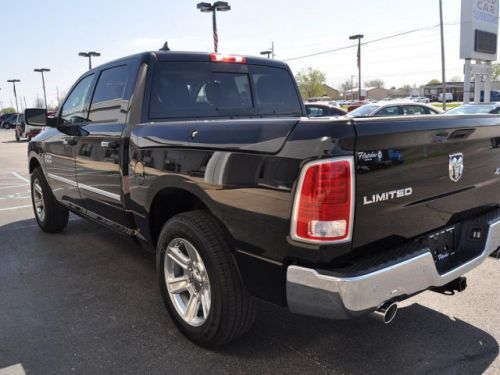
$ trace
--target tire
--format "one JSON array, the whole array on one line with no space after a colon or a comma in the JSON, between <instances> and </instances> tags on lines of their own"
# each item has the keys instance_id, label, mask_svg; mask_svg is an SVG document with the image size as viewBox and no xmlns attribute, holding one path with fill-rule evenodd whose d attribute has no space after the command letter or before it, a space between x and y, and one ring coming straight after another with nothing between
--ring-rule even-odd
<instances>
[{"instance_id":1,"label":"tire","mask_svg":"<svg viewBox=\"0 0 500 375\"><path fill-rule=\"evenodd\" d=\"M216 347L229 342L239 337L251 328L255 317L255 305L253 299L248 293L242 284L231 250L227 235L219 222L206 211L192 211L179 214L170 219L163 227L159 237L157 248L157 267L162 298L171 317L178 328L187 338L199 345L210 348ZM190 266L193 270L191 277L195 274L201 277L199 288L194 294L199 296L200 300L193 311L197 311L193 319L188 322L189 302L194 299L192 291L186 290L178 294L169 292L169 286L172 292L172 283L167 287L166 276L171 277L176 268L182 275L174 274L173 277L189 277L189 267L185 271L172 257L172 248L182 252L184 259L197 259L192 254L194 249L188 250L193 247L201 262L194 261ZM206 290L210 296L207 312L203 303L203 296L206 304ZM182 314L179 305L184 301L186 314ZM197 282L194 276L189 284L192 290ZM167 248L171 256L166 256ZM168 268L173 264L174 269Z\"/></svg>"},{"instance_id":2,"label":"tire","mask_svg":"<svg viewBox=\"0 0 500 375\"><path fill-rule=\"evenodd\" d=\"M16 130L15 133L15 138L18 143L20 140L20 138Z\"/></svg>"},{"instance_id":3,"label":"tire","mask_svg":"<svg viewBox=\"0 0 500 375\"><path fill-rule=\"evenodd\" d=\"M41 167L36 167L31 175L31 193L34 212L37 223L42 230L49 233L55 233L63 231L67 225L69 216L69 211L57 202L44 176Z\"/></svg>"}]
</instances>

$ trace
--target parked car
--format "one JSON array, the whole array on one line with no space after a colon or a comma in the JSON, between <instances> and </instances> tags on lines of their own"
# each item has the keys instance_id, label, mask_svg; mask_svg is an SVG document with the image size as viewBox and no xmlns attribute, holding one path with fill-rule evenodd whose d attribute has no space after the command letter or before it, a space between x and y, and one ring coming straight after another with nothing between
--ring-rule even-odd
<instances>
[{"instance_id":1,"label":"parked car","mask_svg":"<svg viewBox=\"0 0 500 375\"><path fill-rule=\"evenodd\" d=\"M28 125L26 125L25 121L24 114L18 114L15 119L13 123L15 124L15 137L16 141L20 141L22 137L30 141L34 137L40 133L41 131L40 127L36 127Z\"/></svg>"},{"instance_id":2,"label":"parked car","mask_svg":"<svg viewBox=\"0 0 500 375\"><path fill-rule=\"evenodd\" d=\"M127 57L87 71L76 81L55 118L48 118L45 109L28 109L25 113L26 124L48 128L27 145L34 215L39 226L45 232L60 232L66 227L70 211L134 238L156 254L159 289L167 310L181 333L197 343L211 348L237 338L251 327L255 312L254 297L288 307L294 313L333 319L348 319L369 315L388 323L396 316L397 303L428 289L449 294L466 289L464 276L500 246L500 176L494 175L499 166L489 147L489 137L500 132L500 120L489 116L421 116L382 118L304 118L306 112L290 68L278 60L218 54L157 51ZM445 138L436 143L434 134L473 131L474 137ZM71 267L63 261L57 267Z\"/></svg>"},{"instance_id":3,"label":"parked car","mask_svg":"<svg viewBox=\"0 0 500 375\"><path fill-rule=\"evenodd\" d=\"M15 127L15 121L17 118L17 113L8 113L10 114L5 114L0 117L0 127L4 129L10 129Z\"/></svg>"},{"instance_id":4,"label":"parked car","mask_svg":"<svg viewBox=\"0 0 500 375\"><path fill-rule=\"evenodd\" d=\"M447 102L452 101L454 100L453 95L452 93L445 93L445 101ZM440 93L437 98L439 102L442 102L443 100L443 95L444 94Z\"/></svg>"},{"instance_id":5,"label":"parked car","mask_svg":"<svg viewBox=\"0 0 500 375\"><path fill-rule=\"evenodd\" d=\"M451 115L474 114L500 114L500 103L497 102L493 103L477 103L465 104L451 109L443 113L443 115Z\"/></svg>"},{"instance_id":6,"label":"parked car","mask_svg":"<svg viewBox=\"0 0 500 375\"><path fill-rule=\"evenodd\" d=\"M420 96L418 97L414 97L411 99L415 102L422 103L426 103L424 104L430 103L430 99L424 96Z\"/></svg>"},{"instance_id":7,"label":"parked car","mask_svg":"<svg viewBox=\"0 0 500 375\"><path fill-rule=\"evenodd\" d=\"M350 117L361 117L384 116L421 115L439 114L441 112L434 107L429 105L407 101L402 101L398 102L396 101L384 102L380 102L371 104L367 104L358 108L347 114Z\"/></svg>"},{"instance_id":8,"label":"parked car","mask_svg":"<svg viewBox=\"0 0 500 375\"><path fill-rule=\"evenodd\" d=\"M349 112L350 112L362 106L367 104L371 104L371 102L369 101L364 100L362 101L355 101L349 104L347 110Z\"/></svg>"},{"instance_id":9,"label":"parked car","mask_svg":"<svg viewBox=\"0 0 500 375\"><path fill-rule=\"evenodd\" d=\"M342 116L348 113L346 111L336 106L328 104L324 104L320 102L316 102L314 103L305 103L306 112L308 117L319 117L338 116Z\"/></svg>"}]
</instances>

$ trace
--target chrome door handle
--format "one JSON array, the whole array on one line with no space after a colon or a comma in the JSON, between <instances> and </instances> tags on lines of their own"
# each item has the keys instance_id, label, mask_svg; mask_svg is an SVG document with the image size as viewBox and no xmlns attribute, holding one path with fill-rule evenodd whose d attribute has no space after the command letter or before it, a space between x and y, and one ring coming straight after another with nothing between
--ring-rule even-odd
<instances>
[{"instance_id":1,"label":"chrome door handle","mask_svg":"<svg viewBox=\"0 0 500 375\"><path fill-rule=\"evenodd\" d=\"M119 147L119 144L117 142L113 141L102 141L101 143L101 147L106 148L108 148L115 149Z\"/></svg>"},{"instance_id":2,"label":"chrome door handle","mask_svg":"<svg viewBox=\"0 0 500 375\"><path fill-rule=\"evenodd\" d=\"M63 145L66 145L73 146L77 143L75 139L71 138L66 138L62 140Z\"/></svg>"}]
</instances>

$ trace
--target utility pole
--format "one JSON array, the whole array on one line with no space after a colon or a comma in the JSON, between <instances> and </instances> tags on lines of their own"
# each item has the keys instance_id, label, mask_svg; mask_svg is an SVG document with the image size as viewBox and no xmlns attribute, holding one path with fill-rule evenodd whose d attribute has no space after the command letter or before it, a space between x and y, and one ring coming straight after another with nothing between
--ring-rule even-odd
<instances>
[{"instance_id":1,"label":"utility pole","mask_svg":"<svg viewBox=\"0 0 500 375\"><path fill-rule=\"evenodd\" d=\"M47 106L46 89L44 77L44 72L50 72L50 69L46 68L41 68L37 69L34 69L34 72L38 72L41 73L42 79L43 88L44 98L45 107L46 109L48 108Z\"/></svg>"},{"instance_id":2,"label":"utility pole","mask_svg":"<svg viewBox=\"0 0 500 375\"><path fill-rule=\"evenodd\" d=\"M6 81L9 82L13 84L13 90L15 99L16 107L16 112L19 112L18 105L17 97L16 86L16 82L22 82L18 79L11 79Z\"/></svg>"},{"instance_id":3,"label":"utility pole","mask_svg":"<svg viewBox=\"0 0 500 375\"><path fill-rule=\"evenodd\" d=\"M439 0L440 25L441 48L441 54L442 76L442 107L445 112L446 110L446 88L445 65L445 59L444 36L443 15L442 4L442 0Z\"/></svg>"},{"instance_id":4,"label":"utility pole","mask_svg":"<svg viewBox=\"0 0 500 375\"><path fill-rule=\"evenodd\" d=\"M358 76L359 83L358 88L358 101L361 101L361 88L362 84L361 79L361 39L365 36L361 34L357 34L349 37L350 40L357 40L358 42L357 58Z\"/></svg>"}]
</instances>

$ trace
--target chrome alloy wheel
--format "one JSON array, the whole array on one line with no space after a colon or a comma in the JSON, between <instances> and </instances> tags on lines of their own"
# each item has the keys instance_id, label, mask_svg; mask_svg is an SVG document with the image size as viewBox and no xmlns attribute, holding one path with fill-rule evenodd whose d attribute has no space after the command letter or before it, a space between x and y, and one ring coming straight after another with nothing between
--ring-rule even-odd
<instances>
[{"instance_id":1,"label":"chrome alloy wheel","mask_svg":"<svg viewBox=\"0 0 500 375\"><path fill-rule=\"evenodd\" d=\"M203 325L209 316L211 304L211 292L209 278L205 267L200 255L196 249L189 241L179 238L174 238L167 246L164 258L164 270L165 280L169 296L177 312L187 324L196 327Z\"/></svg>"},{"instance_id":2,"label":"chrome alloy wheel","mask_svg":"<svg viewBox=\"0 0 500 375\"><path fill-rule=\"evenodd\" d=\"M45 208L44 203L42 186L39 179L35 178L33 182L33 201L35 209L35 213L36 213L38 219L43 222L45 218Z\"/></svg>"}]
</instances>

